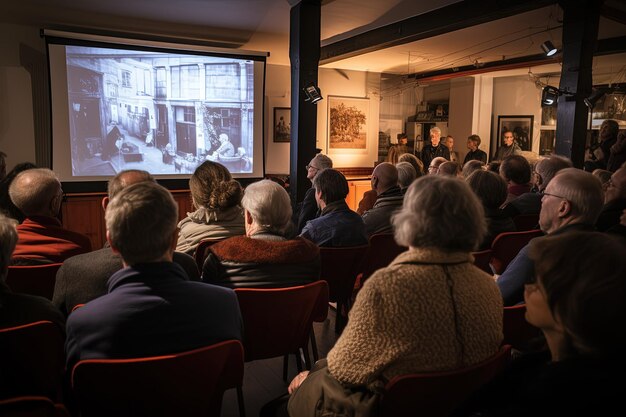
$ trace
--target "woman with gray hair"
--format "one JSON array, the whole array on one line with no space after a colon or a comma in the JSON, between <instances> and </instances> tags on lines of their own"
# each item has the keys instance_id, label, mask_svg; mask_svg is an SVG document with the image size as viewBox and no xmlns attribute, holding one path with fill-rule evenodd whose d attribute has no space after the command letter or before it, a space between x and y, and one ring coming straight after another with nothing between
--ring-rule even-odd
<instances>
[{"instance_id":1,"label":"woman with gray hair","mask_svg":"<svg viewBox=\"0 0 626 417\"><path fill-rule=\"evenodd\" d=\"M478 363L496 354L502 341L502 298L497 286L490 276L473 265L473 258L470 253L477 247L486 232L486 224L482 206L467 184L458 179L438 176L425 176L416 180L407 190L402 208L393 218L395 239L399 245L408 246L409 250L399 255L388 267L378 270L367 280L358 295L351 311L347 326L328 356L326 372L345 387L356 387L361 390L379 387L396 376L405 374L454 370ZM297 376L291 384L290 415L303 415L293 408L311 398L313 409L321 396L321 388L315 383L322 379L303 373ZM323 414L324 400L319 403Z\"/></svg>"},{"instance_id":2,"label":"woman with gray hair","mask_svg":"<svg viewBox=\"0 0 626 417\"><path fill-rule=\"evenodd\" d=\"M235 236L213 245L203 266L202 281L232 288L243 287L263 287L268 288L300 285L318 280L320 273L319 248L313 243L301 237L288 240L286 236L290 233L293 226L291 222L292 210L289 196L281 186L270 180L263 180L247 186L241 203L244 210L246 236Z\"/></svg>"}]
</instances>

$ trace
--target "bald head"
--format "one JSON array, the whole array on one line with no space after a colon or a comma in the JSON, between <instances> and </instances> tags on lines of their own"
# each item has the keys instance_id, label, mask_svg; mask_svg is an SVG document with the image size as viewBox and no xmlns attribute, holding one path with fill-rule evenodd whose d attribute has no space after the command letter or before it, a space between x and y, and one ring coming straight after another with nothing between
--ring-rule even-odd
<instances>
[{"instance_id":1,"label":"bald head","mask_svg":"<svg viewBox=\"0 0 626 417\"><path fill-rule=\"evenodd\" d=\"M108 196L102 200L102 206L105 210L110 200L111 200L121 191L127 187L134 184L144 182L156 182L153 176L146 171L133 169L131 170L124 170L119 173L109 181L107 186Z\"/></svg>"},{"instance_id":2,"label":"bald head","mask_svg":"<svg viewBox=\"0 0 626 417\"><path fill-rule=\"evenodd\" d=\"M535 171L537 175L536 182L539 190L544 190L547 185L558 172L563 169L573 167L571 160L565 157L557 155L553 155L540 160L535 164Z\"/></svg>"},{"instance_id":3,"label":"bald head","mask_svg":"<svg viewBox=\"0 0 626 417\"><path fill-rule=\"evenodd\" d=\"M397 186L398 182L398 173L397 169L392 163L385 162L376 166L372 174L372 188L376 190L379 195L392 187Z\"/></svg>"},{"instance_id":4,"label":"bald head","mask_svg":"<svg viewBox=\"0 0 626 417\"><path fill-rule=\"evenodd\" d=\"M24 171L18 174L10 186L9 193L11 200L18 209L27 216L39 215L44 216L55 217L59 212L62 200L62 191L61 184L53 171L45 168L37 168Z\"/></svg>"}]
</instances>

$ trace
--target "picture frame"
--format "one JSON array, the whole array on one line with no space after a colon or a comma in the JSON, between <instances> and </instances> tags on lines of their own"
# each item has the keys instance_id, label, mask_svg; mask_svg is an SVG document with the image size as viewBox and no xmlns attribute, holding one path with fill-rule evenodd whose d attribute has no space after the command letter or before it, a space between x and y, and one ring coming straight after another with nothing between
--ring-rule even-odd
<instances>
[{"instance_id":1,"label":"picture frame","mask_svg":"<svg viewBox=\"0 0 626 417\"><path fill-rule=\"evenodd\" d=\"M273 142L279 142L288 143L290 142L291 126L291 122L290 115L291 111L290 107L274 107L273 118Z\"/></svg>"},{"instance_id":2,"label":"picture frame","mask_svg":"<svg viewBox=\"0 0 626 417\"><path fill-rule=\"evenodd\" d=\"M515 142L520 147L522 151L531 151L532 149L533 128L534 116L532 115L499 115L498 117L497 134L496 143L498 147L502 146L502 139L504 131L509 131L513 132Z\"/></svg>"},{"instance_id":3,"label":"picture frame","mask_svg":"<svg viewBox=\"0 0 626 417\"><path fill-rule=\"evenodd\" d=\"M360 153L366 153L368 148L369 109L370 103L368 98L336 96L328 96L328 127L327 134L328 148L329 152Z\"/></svg>"}]
</instances>

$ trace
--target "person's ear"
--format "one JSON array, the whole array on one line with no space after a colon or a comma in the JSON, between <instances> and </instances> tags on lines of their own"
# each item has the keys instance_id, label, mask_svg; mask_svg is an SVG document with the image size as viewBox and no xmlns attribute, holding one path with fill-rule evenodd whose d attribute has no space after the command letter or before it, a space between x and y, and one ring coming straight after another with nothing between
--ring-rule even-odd
<instances>
[{"instance_id":1,"label":"person's ear","mask_svg":"<svg viewBox=\"0 0 626 417\"><path fill-rule=\"evenodd\" d=\"M101 204L102 208L105 212L107 207L110 201L109 197L107 196L106 196L102 199Z\"/></svg>"},{"instance_id":2,"label":"person's ear","mask_svg":"<svg viewBox=\"0 0 626 417\"><path fill-rule=\"evenodd\" d=\"M569 216L571 213L571 204L568 200L562 199L559 206L558 211L558 215L561 219L562 218Z\"/></svg>"},{"instance_id":3,"label":"person's ear","mask_svg":"<svg viewBox=\"0 0 626 417\"><path fill-rule=\"evenodd\" d=\"M175 250L177 246L180 229L179 227L176 227L172 235L172 239L170 248L171 252L175 251Z\"/></svg>"},{"instance_id":4,"label":"person's ear","mask_svg":"<svg viewBox=\"0 0 626 417\"><path fill-rule=\"evenodd\" d=\"M108 229L106 232L106 239L112 251L117 254L120 254L120 251L116 248L111 239L110 232Z\"/></svg>"},{"instance_id":5,"label":"person's ear","mask_svg":"<svg viewBox=\"0 0 626 417\"><path fill-rule=\"evenodd\" d=\"M245 216L245 220L248 225L252 225L253 221L252 214L251 216L250 212L244 209Z\"/></svg>"}]
</instances>

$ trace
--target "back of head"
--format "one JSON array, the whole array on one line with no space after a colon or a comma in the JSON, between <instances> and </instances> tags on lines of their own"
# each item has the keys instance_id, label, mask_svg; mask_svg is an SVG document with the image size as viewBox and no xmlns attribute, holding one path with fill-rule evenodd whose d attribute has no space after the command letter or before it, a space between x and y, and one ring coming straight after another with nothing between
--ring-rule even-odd
<instances>
[{"instance_id":1,"label":"back of head","mask_svg":"<svg viewBox=\"0 0 626 417\"><path fill-rule=\"evenodd\" d=\"M115 176L109 181L107 186L108 196L111 199L115 197L122 189L130 185L144 181L148 181L155 182L154 178L148 171L140 170L133 169L131 170L126 170L122 171Z\"/></svg>"},{"instance_id":2,"label":"back of head","mask_svg":"<svg viewBox=\"0 0 626 417\"><path fill-rule=\"evenodd\" d=\"M444 163L448 161L446 158L442 157L435 157L431 162L430 167L433 167L439 169L440 166Z\"/></svg>"},{"instance_id":3,"label":"back of head","mask_svg":"<svg viewBox=\"0 0 626 417\"><path fill-rule=\"evenodd\" d=\"M527 159L520 155L510 155L505 157L501 163L499 169L500 175L506 180L519 185L527 184L530 182L531 174L531 168Z\"/></svg>"},{"instance_id":4,"label":"back of head","mask_svg":"<svg viewBox=\"0 0 626 417\"><path fill-rule=\"evenodd\" d=\"M395 166L388 162L384 162L377 165L373 170L372 177L377 179L376 187L379 193L383 192L393 187L397 186L398 182L398 172Z\"/></svg>"},{"instance_id":5,"label":"back of head","mask_svg":"<svg viewBox=\"0 0 626 417\"><path fill-rule=\"evenodd\" d=\"M607 183L610 180L613 173L610 171L598 168L592 171L592 175L593 175L599 179L603 185Z\"/></svg>"},{"instance_id":6,"label":"back of head","mask_svg":"<svg viewBox=\"0 0 626 417\"><path fill-rule=\"evenodd\" d=\"M584 353L597 354L622 354L626 344L626 333L620 328L626 320L626 262L626 246L608 235L596 232L572 232L531 240L529 255L535 266L535 272L545 291L546 298L553 315L563 326L570 349L570 354Z\"/></svg>"},{"instance_id":7,"label":"back of head","mask_svg":"<svg viewBox=\"0 0 626 417\"><path fill-rule=\"evenodd\" d=\"M3 282L10 262L11 256L16 245L18 238L16 228L16 221L0 213L0 242L3 242L0 246L0 283Z\"/></svg>"},{"instance_id":8,"label":"back of head","mask_svg":"<svg viewBox=\"0 0 626 417\"><path fill-rule=\"evenodd\" d=\"M246 187L241 203L242 207L249 212L255 222L262 230L277 234L284 235L290 224L292 213L290 197L283 187L276 183L270 180L262 180L251 184Z\"/></svg>"},{"instance_id":9,"label":"back of head","mask_svg":"<svg viewBox=\"0 0 626 417\"><path fill-rule=\"evenodd\" d=\"M326 155L319 153L314 156L313 160L312 161L316 167L320 170L331 168L333 167L333 163L331 158L330 158Z\"/></svg>"},{"instance_id":10,"label":"back of head","mask_svg":"<svg viewBox=\"0 0 626 417\"><path fill-rule=\"evenodd\" d=\"M398 162L407 162L412 165L416 172L416 177L418 178L424 175L424 166L422 162L419 158L412 154L408 153L404 153L398 157Z\"/></svg>"},{"instance_id":11,"label":"back of head","mask_svg":"<svg viewBox=\"0 0 626 417\"><path fill-rule=\"evenodd\" d=\"M460 166L458 163L451 161L446 161L439 166L439 170L438 173L439 175L456 176L460 173Z\"/></svg>"},{"instance_id":12,"label":"back of head","mask_svg":"<svg viewBox=\"0 0 626 417\"><path fill-rule=\"evenodd\" d=\"M405 246L438 248L444 250L469 252L474 250L482 240L487 231L487 226L482 205L467 184L460 179L435 175L420 177L409 187L405 195L402 208L393 216L392 221L395 231L395 238L398 243Z\"/></svg>"},{"instance_id":13,"label":"back of head","mask_svg":"<svg viewBox=\"0 0 626 417\"><path fill-rule=\"evenodd\" d=\"M403 188L408 187L417 177L414 167L410 163L406 162L398 162L396 165L398 176L398 185Z\"/></svg>"},{"instance_id":14,"label":"back of head","mask_svg":"<svg viewBox=\"0 0 626 417\"><path fill-rule=\"evenodd\" d=\"M27 216L40 215L49 215L51 211L51 203L53 199L61 197L61 185L54 172L46 168L36 168L26 170L18 174L10 185L9 192L10 198L18 209ZM60 199L57 204L60 208Z\"/></svg>"},{"instance_id":15,"label":"back of head","mask_svg":"<svg viewBox=\"0 0 626 417\"><path fill-rule=\"evenodd\" d=\"M337 201L345 200L349 190L347 181L344 175L340 172L332 168L320 171L313 180L313 186L316 190L316 192L321 192L321 198L327 205Z\"/></svg>"},{"instance_id":16,"label":"back of head","mask_svg":"<svg viewBox=\"0 0 626 417\"><path fill-rule=\"evenodd\" d=\"M571 210L571 216L577 217L580 223L589 224L595 224L602 208L603 204L603 193L600 181L590 173L576 168L565 168L557 173L549 185L550 189L550 193L560 196L566 199L570 202Z\"/></svg>"},{"instance_id":17,"label":"back of head","mask_svg":"<svg viewBox=\"0 0 626 417\"><path fill-rule=\"evenodd\" d=\"M466 180L470 187L481 201L484 207L496 210L503 204L507 197L507 185L504 179L499 175L490 171L477 170L470 175Z\"/></svg>"},{"instance_id":18,"label":"back of head","mask_svg":"<svg viewBox=\"0 0 626 417\"><path fill-rule=\"evenodd\" d=\"M160 259L171 250L178 218L178 207L169 191L154 182L141 182L129 186L121 190L110 202L106 209L105 219L110 241L112 247L119 251L123 259L130 265L154 261Z\"/></svg>"},{"instance_id":19,"label":"back of head","mask_svg":"<svg viewBox=\"0 0 626 417\"><path fill-rule=\"evenodd\" d=\"M492 161L487 164L486 169L489 171L494 172L499 174L500 171L501 161Z\"/></svg>"},{"instance_id":20,"label":"back of head","mask_svg":"<svg viewBox=\"0 0 626 417\"><path fill-rule=\"evenodd\" d=\"M198 208L202 207L211 210L215 210L226 209L237 205L240 203L243 192L239 183L233 179L227 168L216 162L206 161L198 166L194 173L189 180L190 189L194 204Z\"/></svg>"},{"instance_id":21,"label":"back of head","mask_svg":"<svg viewBox=\"0 0 626 417\"><path fill-rule=\"evenodd\" d=\"M476 160L471 160L464 164L462 171L462 174L464 178L468 178L472 173L478 170L483 170L483 168L485 164L483 162Z\"/></svg>"},{"instance_id":22,"label":"back of head","mask_svg":"<svg viewBox=\"0 0 626 417\"><path fill-rule=\"evenodd\" d=\"M541 180L540 189L544 189L547 185L558 172L563 169L572 167L573 165L570 159L562 156L556 155L552 155L544 159L538 161L535 166L535 171L541 176Z\"/></svg>"}]
</instances>

